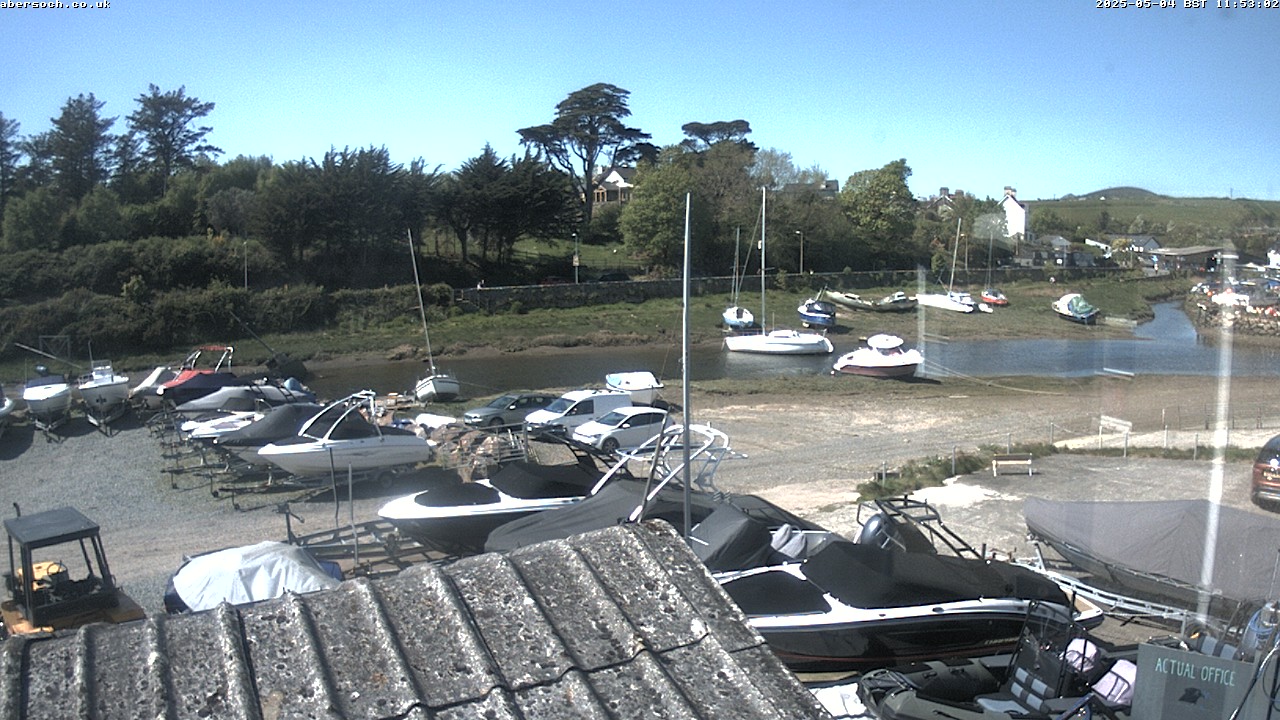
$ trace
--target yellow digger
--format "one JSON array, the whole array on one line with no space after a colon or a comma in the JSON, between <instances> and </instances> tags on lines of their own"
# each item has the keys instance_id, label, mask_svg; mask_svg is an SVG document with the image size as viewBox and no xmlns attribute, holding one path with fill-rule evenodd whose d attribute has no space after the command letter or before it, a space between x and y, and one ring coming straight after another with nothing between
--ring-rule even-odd
<instances>
[{"instance_id":1,"label":"yellow digger","mask_svg":"<svg viewBox=\"0 0 1280 720\"><path fill-rule=\"evenodd\" d=\"M69 629L95 622L121 623L144 618L146 612L114 583L102 544L98 525L74 508L65 507L6 519L3 524L8 535L9 571L4 574L7 597L0 606L6 633L13 635Z\"/></svg>"}]
</instances>

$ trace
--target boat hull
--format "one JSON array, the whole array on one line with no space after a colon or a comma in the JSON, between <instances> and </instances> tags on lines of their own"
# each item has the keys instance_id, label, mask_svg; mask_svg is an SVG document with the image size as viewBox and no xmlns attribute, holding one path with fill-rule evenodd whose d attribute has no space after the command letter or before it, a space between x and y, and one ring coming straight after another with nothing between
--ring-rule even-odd
<instances>
[{"instance_id":1,"label":"boat hull","mask_svg":"<svg viewBox=\"0 0 1280 720\"><path fill-rule=\"evenodd\" d=\"M436 373L419 380L415 386L414 396L420 402L446 401L454 399L460 394L460 384L458 380L450 375L441 373Z\"/></svg>"},{"instance_id":2,"label":"boat hull","mask_svg":"<svg viewBox=\"0 0 1280 720\"><path fill-rule=\"evenodd\" d=\"M78 380L78 389L86 411L86 416L93 425L101 425L114 421L123 415L128 406L130 390L128 377L116 374L107 363L93 368L92 372Z\"/></svg>"},{"instance_id":3,"label":"boat hull","mask_svg":"<svg viewBox=\"0 0 1280 720\"><path fill-rule=\"evenodd\" d=\"M752 328L756 326L755 318L751 311L739 306L733 306L725 310L722 314L722 323L726 328L734 330L743 330Z\"/></svg>"},{"instance_id":4,"label":"boat hull","mask_svg":"<svg viewBox=\"0 0 1280 720\"><path fill-rule=\"evenodd\" d=\"M381 438L366 438L351 440L301 442L266 445L258 451L259 458L273 463L291 474L300 476L326 475L332 472L361 472L427 462L433 458L433 450L426 440L415 436L385 436Z\"/></svg>"},{"instance_id":5,"label":"boat hull","mask_svg":"<svg viewBox=\"0 0 1280 720\"><path fill-rule=\"evenodd\" d=\"M34 419L37 424L48 429L55 427L69 419L72 400L72 386L65 382L54 382L26 386L22 396L27 408L28 416Z\"/></svg>"},{"instance_id":6,"label":"boat hull","mask_svg":"<svg viewBox=\"0 0 1280 720\"><path fill-rule=\"evenodd\" d=\"M935 308L964 313L971 313L975 311L975 306L969 303L965 303L943 294L917 294L915 297L918 305Z\"/></svg>"},{"instance_id":7,"label":"boat hull","mask_svg":"<svg viewBox=\"0 0 1280 720\"><path fill-rule=\"evenodd\" d=\"M798 333L794 331L774 331L766 334L743 335L724 338L724 344L728 351L763 354L796 355L829 354L835 349L828 338L814 333Z\"/></svg>"},{"instance_id":8,"label":"boat hull","mask_svg":"<svg viewBox=\"0 0 1280 720\"><path fill-rule=\"evenodd\" d=\"M833 367L835 372L843 374L879 378L906 378L915 376L919 366L918 362L890 365L874 365L865 363L857 359L846 359L849 357L844 355Z\"/></svg>"},{"instance_id":9,"label":"boat hull","mask_svg":"<svg viewBox=\"0 0 1280 720\"><path fill-rule=\"evenodd\" d=\"M879 618L828 625L782 627L762 627L749 617L749 622L764 636L774 654L792 670L802 672L861 671L924 660L981 655L1010 651L1015 647L1026 618L1027 603L1008 603L1008 607L1000 611L940 614L937 607L919 607L913 615L896 618Z\"/></svg>"}]
</instances>

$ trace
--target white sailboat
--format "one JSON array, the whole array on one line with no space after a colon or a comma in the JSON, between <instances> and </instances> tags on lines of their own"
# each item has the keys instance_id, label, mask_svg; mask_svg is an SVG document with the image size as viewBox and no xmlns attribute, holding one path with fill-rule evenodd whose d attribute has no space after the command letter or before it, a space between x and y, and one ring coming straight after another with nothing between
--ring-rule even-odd
<instances>
[{"instance_id":1,"label":"white sailboat","mask_svg":"<svg viewBox=\"0 0 1280 720\"><path fill-rule=\"evenodd\" d=\"M735 234L735 255L732 284L732 304L722 312L722 322L725 328L732 330L744 330L753 327L756 321L751 311L739 304L739 297L742 281L745 276L745 270L746 262L739 266L739 249L738 236Z\"/></svg>"},{"instance_id":2,"label":"white sailboat","mask_svg":"<svg viewBox=\"0 0 1280 720\"><path fill-rule=\"evenodd\" d=\"M414 390L414 396L419 402L444 401L451 400L457 397L460 391L460 385L457 379L448 373L437 370L433 358L424 303L422 298L420 282L411 230L409 233L409 244L415 280L415 287L425 339L429 371L428 375L418 380Z\"/></svg>"},{"instance_id":3,"label":"white sailboat","mask_svg":"<svg viewBox=\"0 0 1280 720\"><path fill-rule=\"evenodd\" d=\"M777 329L767 332L763 331L763 319L765 315L765 249L766 189L762 188L760 256L761 256L761 311L760 315L762 328L761 333L729 336L724 339L724 345L730 352L743 352L765 354L829 354L835 349L825 334L784 329Z\"/></svg>"},{"instance_id":4,"label":"white sailboat","mask_svg":"<svg viewBox=\"0 0 1280 720\"><path fill-rule=\"evenodd\" d=\"M915 298L918 305L954 311L964 313L971 313L978 309L984 312L990 312L991 308L984 303L980 305L975 303L970 293L961 291L954 291L954 278L960 234L960 229L962 220L958 218L956 239L951 267L951 273L947 293L918 293Z\"/></svg>"}]
</instances>

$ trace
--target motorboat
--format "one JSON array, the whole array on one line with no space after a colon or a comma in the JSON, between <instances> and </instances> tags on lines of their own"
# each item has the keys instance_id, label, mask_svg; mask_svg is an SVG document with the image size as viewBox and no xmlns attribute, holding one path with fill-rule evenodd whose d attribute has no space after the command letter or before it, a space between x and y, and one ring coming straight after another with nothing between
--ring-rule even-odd
<instances>
[{"instance_id":1,"label":"motorboat","mask_svg":"<svg viewBox=\"0 0 1280 720\"><path fill-rule=\"evenodd\" d=\"M883 312L905 312L913 310L917 307L916 299L901 291L897 291L877 300L872 300L853 293L848 293L825 288L818 297L850 309Z\"/></svg>"},{"instance_id":2,"label":"motorboat","mask_svg":"<svg viewBox=\"0 0 1280 720\"><path fill-rule=\"evenodd\" d=\"M765 333L737 335L724 338L724 345L729 351L751 353L793 355L830 354L835 348L825 335L811 332L801 332L789 329L778 329Z\"/></svg>"},{"instance_id":3,"label":"motorboat","mask_svg":"<svg viewBox=\"0 0 1280 720\"><path fill-rule=\"evenodd\" d=\"M2 383L0 386L0 436L2 436L9 423L17 404L15 400L7 396L4 392Z\"/></svg>"},{"instance_id":4,"label":"motorboat","mask_svg":"<svg viewBox=\"0 0 1280 720\"><path fill-rule=\"evenodd\" d=\"M265 541L256 544L226 549L187 558L169 580L164 597L165 610L171 614L209 610L225 603L238 606L281 597L287 592L302 594L335 588L343 579L341 568L335 562L318 560L303 548L281 542Z\"/></svg>"},{"instance_id":5,"label":"motorboat","mask_svg":"<svg viewBox=\"0 0 1280 720\"><path fill-rule=\"evenodd\" d=\"M301 427L323 410L325 406L312 402L282 404L274 407L257 419L238 428L219 433L211 441L214 447L236 455L251 463L261 462L257 455L257 451L268 444L298 436Z\"/></svg>"},{"instance_id":6,"label":"motorboat","mask_svg":"<svg viewBox=\"0 0 1280 720\"><path fill-rule=\"evenodd\" d=\"M599 457L587 448L565 442L577 458L576 464L552 465L518 462L507 464L490 478L435 487L387 502L379 511L379 515L422 543L454 554L484 552L494 530L507 527L535 515L558 515L569 507L604 493L612 486L625 482L643 488L646 482L632 473L631 464L637 458L652 468L653 487L659 489L672 482L683 467L683 429L669 428L634 451L610 457L611 463L603 473L595 459ZM703 426L690 427L690 468L699 483L709 483L719 460L729 451L727 435ZM640 502L633 499L622 514L629 514Z\"/></svg>"},{"instance_id":7,"label":"motorboat","mask_svg":"<svg viewBox=\"0 0 1280 720\"><path fill-rule=\"evenodd\" d=\"M830 328L835 326L837 309L833 303L822 300L817 297L813 297L801 302L797 309L802 325L806 327Z\"/></svg>"},{"instance_id":8,"label":"motorboat","mask_svg":"<svg viewBox=\"0 0 1280 720\"><path fill-rule=\"evenodd\" d=\"M833 372L883 378L898 378L914 376L924 359L921 353L915 348L903 349L904 339L895 335L881 333L868 337L864 346L841 356L833 366Z\"/></svg>"},{"instance_id":9,"label":"motorboat","mask_svg":"<svg viewBox=\"0 0 1280 720\"><path fill-rule=\"evenodd\" d=\"M440 370L435 366L430 340L427 320L411 230L408 237L416 291L424 336L429 371L427 375L418 379L414 387L413 396L419 402L425 403L439 401L447 401L455 399L460 394L460 383L452 374Z\"/></svg>"},{"instance_id":10,"label":"motorboat","mask_svg":"<svg viewBox=\"0 0 1280 720\"><path fill-rule=\"evenodd\" d=\"M222 387L243 383L242 379L230 371L235 348L225 345L206 345L195 348L186 358L172 379L160 384L156 391L161 404L174 407L208 394ZM217 353L217 359L211 367L199 367L199 360L207 353Z\"/></svg>"},{"instance_id":11,"label":"motorboat","mask_svg":"<svg viewBox=\"0 0 1280 720\"><path fill-rule=\"evenodd\" d=\"M1139 644L1114 645L1099 638L1065 618L1037 612L1035 607L1027 615L1014 652L920 662L872 670L859 677L856 690L867 711L878 720L934 720L941 717L953 720L1050 720L1061 717L1085 716L1128 717L1134 698L1138 677Z\"/></svg>"},{"instance_id":12,"label":"motorboat","mask_svg":"<svg viewBox=\"0 0 1280 720\"><path fill-rule=\"evenodd\" d=\"M179 370L169 365L158 365L153 368L139 383L129 390L129 399L147 409L152 410L159 410L162 405L162 400L158 391L163 384L172 380L176 377Z\"/></svg>"},{"instance_id":13,"label":"motorboat","mask_svg":"<svg viewBox=\"0 0 1280 720\"><path fill-rule=\"evenodd\" d=\"M1096 324L1100 315L1100 310L1084 299L1080 293L1067 293L1051 304L1052 309L1063 319L1085 325L1092 325Z\"/></svg>"},{"instance_id":14,"label":"motorboat","mask_svg":"<svg viewBox=\"0 0 1280 720\"><path fill-rule=\"evenodd\" d=\"M1275 598L1276 537L1280 537L1280 517L1218 504L1204 499L1132 502L1118 501L1055 501L1032 497L1024 502L1024 516L1030 537L1051 547L1057 554L1108 588L1192 609L1207 601L1210 614L1227 617L1238 614L1241 608L1256 607ZM1213 556L1205 558L1206 547L1213 549Z\"/></svg>"},{"instance_id":15,"label":"motorboat","mask_svg":"<svg viewBox=\"0 0 1280 720\"><path fill-rule=\"evenodd\" d=\"M653 405L659 398L659 393L665 386L651 371L632 371L606 374L605 378L606 386L609 390L628 392L634 405Z\"/></svg>"},{"instance_id":16,"label":"motorboat","mask_svg":"<svg viewBox=\"0 0 1280 720\"><path fill-rule=\"evenodd\" d=\"M471 554L481 552L490 532L498 526L533 513L568 506L588 496L601 484L617 476L621 463L604 475L595 466L582 463L546 465L523 461L514 461L503 466L489 478L434 486L416 493L391 500L378 509L378 515L391 523L404 534L428 546L452 554Z\"/></svg>"},{"instance_id":17,"label":"motorboat","mask_svg":"<svg viewBox=\"0 0 1280 720\"><path fill-rule=\"evenodd\" d=\"M38 429L49 431L56 429L69 420L72 401L72 385L66 376L51 373L45 365L39 365L35 367L36 375L28 380L23 389L22 398L27 407L27 416L32 419Z\"/></svg>"},{"instance_id":18,"label":"motorboat","mask_svg":"<svg viewBox=\"0 0 1280 720\"><path fill-rule=\"evenodd\" d=\"M967 554L941 554L917 526L905 524L897 513L882 511L864 526L855 542L821 531L798 533L792 528L739 530L739 536L767 549L764 562L754 561L742 569L723 571L709 565L709 570L748 618L750 625L764 636L775 655L795 671L858 671L916 661L969 656L1013 648L1032 605L1069 617L1074 613L1073 603L1057 583L1027 567L983 558L969 548Z\"/></svg>"},{"instance_id":19,"label":"motorboat","mask_svg":"<svg viewBox=\"0 0 1280 720\"><path fill-rule=\"evenodd\" d=\"M110 361L92 361L90 372L78 378L77 387L86 410L86 416L90 423L100 426L106 425L121 417L128 408L129 390L129 378L114 371Z\"/></svg>"},{"instance_id":20,"label":"motorboat","mask_svg":"<svg viewBox=\"0 0 1280 720\"><path fill-rule=\"evenodd\" d=\"M225 386L217 389L204 396L182 403L174 408L178 414L191 415L216 411L251 411L258 410L265 406L273 406L301 402L315 402L316 395L292 377L280 383L267 381Z\"/></svg>"},{"instance_id":21,"label":"motorboat","mask_svg":"<svg viewBox=\"0 0 1280 720\"><path fill-rule=\"evenodd\" d=\"M332 403L305 423L296 437L274 441L258 450L259 457L296 476L304 477L351 471L359 472L388 469L431 461L434 456L434 445L407 428L377 425L369 419L376 416L376 392L366 389Z\"/></svg>"}]
</instances>

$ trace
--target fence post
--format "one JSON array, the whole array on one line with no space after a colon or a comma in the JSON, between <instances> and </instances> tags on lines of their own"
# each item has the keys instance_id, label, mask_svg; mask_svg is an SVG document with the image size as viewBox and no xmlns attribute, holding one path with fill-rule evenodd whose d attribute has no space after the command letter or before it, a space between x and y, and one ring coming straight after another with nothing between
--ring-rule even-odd
<instances>
[{"instance_id":1,"label":"fence post","mask_svg":"<svg viewBox=\"0 0 1280 720\"><path fill-rule=\"evenodd\" d=\"M953 445L951 456L951 475L955 476L956 472L957 460L957 446Z\"/></svg>"},{"instance_id":2,"label":"fence post","mask_svg":"<svg viewBox=\"0 0 1280 720\"><path fill-rule=\"evenodd\" d=\"M1122 457L1127 458L1127 451L1129 440L1129 432L1125 431L1123 438L1123 446Z\"/></svg>"},{"instance_id":3,"label":"fence post","mask_svg":"<svg viewBox=\"0 0 1280 720\"><path fill-rule=\"evenodd\" d=\"M1006 453L1011 453L1011 433L1008 433L1006 440Z\"/></svg>"},{"instance_id":4,"label":"fence post","mask_svg":"<svg viewBox=\"0 0 1280 720\"><path fill-rule=\"evenodd\" d=\"M1193 460L1198 459L1199 435L1198 432L1194 434L1193 449Z\"/></svg>"}]
</instances>

